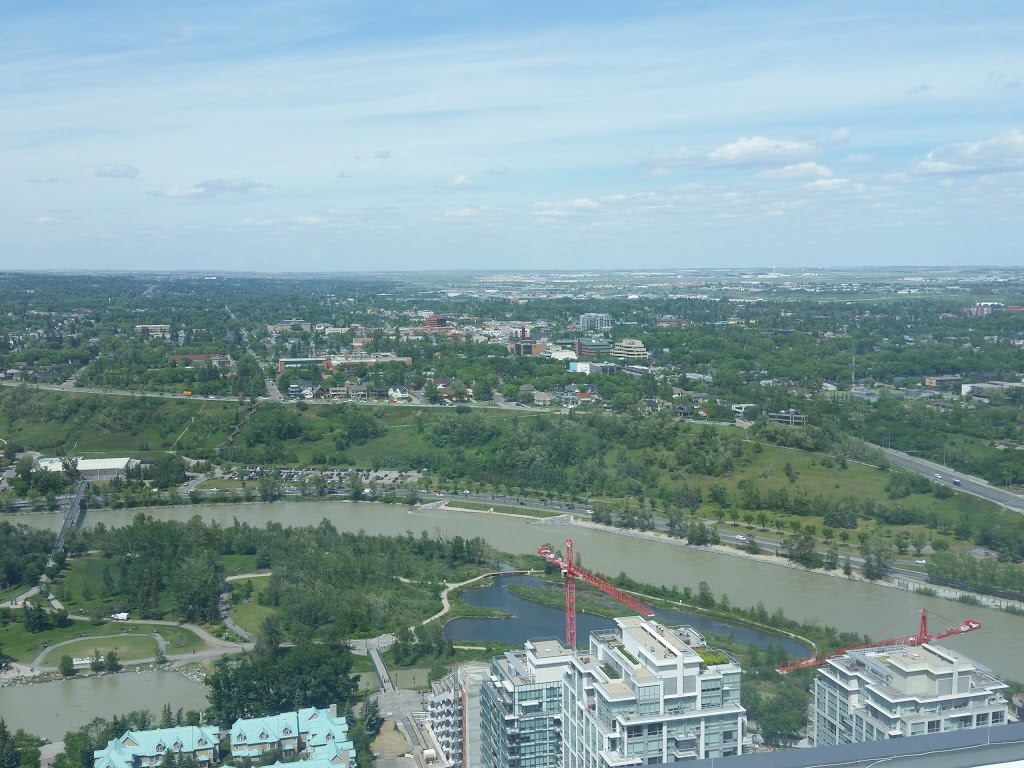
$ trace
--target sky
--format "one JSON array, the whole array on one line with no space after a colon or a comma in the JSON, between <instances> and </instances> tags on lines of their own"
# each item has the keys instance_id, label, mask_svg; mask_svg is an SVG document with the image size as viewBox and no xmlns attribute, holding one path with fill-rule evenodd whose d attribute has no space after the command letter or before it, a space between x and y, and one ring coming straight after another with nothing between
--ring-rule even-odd
<instances>
[{"instance_id":1,"label":"sky","mask_svg":"<svg viewBox=\"0 0 1024 768\"><path fill-rule=\"evenodd\" d=\"M1018 2L875 2L614 1L302 0L142 3L131 0L43 0L4 5L0 47L0 269L347 271L456 269L594 269L740 267L806 268L866 265L1024 265L1024 4Z\"/></svg>"}]
</instances>

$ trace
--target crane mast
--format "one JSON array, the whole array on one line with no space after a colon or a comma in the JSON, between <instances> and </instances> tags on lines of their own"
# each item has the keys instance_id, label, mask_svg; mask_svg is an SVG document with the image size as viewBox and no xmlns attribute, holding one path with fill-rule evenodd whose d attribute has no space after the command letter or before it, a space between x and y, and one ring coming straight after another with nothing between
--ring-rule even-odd
<instances>
[{"instance_id":1,"label":"crane mast","mask_svg":"<svg viewBox=\"0 0 1024 768\"><path fill-rule=\"evenodd\" d=\"M884 647L901 646L918 646L936 640L952 636L964 634L981 628L981 622L971 619L967 619L957 626L948 627L944 632L928 633L928 610L922 609L918 633L913 636L902 638L895 638L845 647L832 652L819 654L805 659L786 662L775 669L784 674L791 671L824 665L830 659L838 657L849 651Z\"/></svg>"},{"instance_id":2,"label":"crane mast","mask_svg":"<svg viewBox=\"0 0 1024 768\"><path fill-rule=\"evenodd\" d=\"M546 544L538 549L538 554L553 565L559 567L565 583L566 631L566 644L572 648L576 648L576 615L575 600L576 578L580 579L646 616L654 616L654 610L647 604L627 594L607 581L575 564L572 539L567 539L565 543L565 557L560 559Z\"/></svg>"}]
</instances>

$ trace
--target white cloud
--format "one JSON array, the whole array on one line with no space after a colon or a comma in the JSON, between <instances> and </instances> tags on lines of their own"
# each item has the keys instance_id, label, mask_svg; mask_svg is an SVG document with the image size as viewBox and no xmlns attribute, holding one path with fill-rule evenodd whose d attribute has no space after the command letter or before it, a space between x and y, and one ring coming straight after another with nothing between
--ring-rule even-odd
<instances>
[{"instance_id":1,"label":"white cloud","mask_svg":"<svg viewBox=\"0 0 1024 768\"><path fill-rule=\"evenodd\" d=\"M390 160L392 157L392 152L388 149L380 149L375 153L374 158L380 160Z\"/></svg>"},{"instance_id":2,"label":"white cloud","mask_svg":"<svg viewBox=\"0 0 1024 768\"><path fill-rule=\"evenodd\" d=\"M838 145L846 143L850 140L853 134L853 130L851 126L845 126L836 130L829 134L825 142L830 145Z\"/></svg>"},{"instance_id":3,"label":"white cloud","mask_svg":"<svg viewBox=\"0 0 1024 768\"><path fill-rule=\"evenodd\" d=\"M134 179L138 177L139 173L139 169L131 165L125 164L107 164L95 170L94 175L101 178L124 179Z\"/></svg>"},{"instance_id":4,"label":"white cloud","mask_svg":"<svg viewBox=\"0 0 1024 768\"><path fill-rule=\"evenodd\" d=\"M648 158L648 164L657 167L689 166L708 168L736 168L766 166L782 166L800 162L819 154L820 149L816 144L806 141L772 139L758 135L742 138L721 146L709 152L704 152L690 148L683 148L673 153L663 154L652 153Z\"/></svg>"},{"instance_id":5,"label":"white cloud","mask_svg":"<svg viewBox=\"0 0 1024 768\"><path fill-rule=\"evenodd\" d=\"M651 177L655 178L671 176L673 173L672 169L665 167L655 167L647 174Z\"/></svg>"},{"instance_id":6,"label":"white cloud","mask_svg":"<svg viewBox=\"0 0 1024 768\"><path fill-rule=\"evenodd\" d=\"M465 175L459 175L452 179L449 185L452 189L464 190L473 188L475 185L474 181L469 177Z\"/></svg>"},{"instance_id":7,"label":"white cloud","mask_svg":"<svg viewBox=\"0 0 1024 768\"><path fill-rule=\"evenodd\" d=\"M982 141L954 143L934 149L913 167L913 171L920 175L942 175L995 173L1024 170L1024 131L1017 129Z\"/></svg>"},{"instance_id":8,"label":"white cloud","mask_svg":"<svg viewBox=\"0 0 1024 768\"><path fill-rule=\"evenodd\" d=\"M46 177L38 177L30 178L29 181L30 183L39 184L55 184L60 183L61 180L57 177L53 176L48 176Z\"/></svg>"},{"instance_id":9,"label":"white cloud","mask_svg":"<svg viewBox=\"0 0 1024 768\"><path fill-rule=\"evenodd\" d=\"M337 179L342 180L350 178L349 174L343 171L339 171L337 174Z\"/></svg>"},{"instance_id":10,"label":"white cloud","mask_svg":"<svg viewBox=\"0 0 1024 768\"><path fill-rule=\"evenodd\" d=\"M229 179L217 178L204 181L189 187L174 185L163 190L152 190L151 194L158 197L173 198L208 198L223 194L246 194L253 190L270 187L268 185L245 178L239 178Z\"/></svg>"},{"instance_id":11,"label":"white cloud","mask_svg":"<svg viewBox=\"0 0 1024 768\"><path fill-rule=\"evenodd\" d=\"M485 174L493 176L504 176L509 173L509 169L506 166L502 165L485 170Z\"/></svg>"},{"instance_id":12,"label":"white cloud","mask_svg":"<svg viewBox=\"0 0 1024 768\"><path fill-rule=\"evenodd\" d=\"M449 219L468 219L480 217L481 213L479 209L471 207L467 207L448 211L442 214L442 218Z\"/></svg>"},{"instance_id":13,"label":"white cloud","mask_svg":"<svg viewBox=\"0 0 1024 768\"><path fill-rule=\"evenodd\" d=\"M741 137L735 142L722 146L708 154L708 161L711 166L746 167L764 165L782 165L814 156L819 151L812 143L801 141L770 139L762 136Z\"/></svg>"},{"instance_id":14,"label":"white cloud","mask_svg":"<svg viewBox=\"0 0 1024 768\"><path fill-rule=\"evenodd\" d=\"M540 201L534 204L533 209L534 213L539 219L550 221L571 218L594 213L602 207L598 201L588 198L580 198L572 200L559 202Z\"/></svg>"},{"instance_id":15,"label":"white cloud","mask_svg":"<svg viewBox=\"0 0 1024 768\"><path fill-rule=\"evenodd\" d=\"M756 179L771 181L798 181L833 178L834 174L827 166L814 162L805 162L774 169L767 169L756 174Z\"/></svg>"},{"instance_id":16,"label":"white cloud","mask_svg":"<svg viewBox=\"0 0 1024 768\"><path fill-rule=\"evenodd\" d=\"M849 179L833 178L824 179L824 178L803 185L803 188L810 190L825 191L830 191L842 188L849 184Z\"/></svg>"},{"instance_id":17,"label":"white cloud","mask_svg":"<svg viewBox=\"0 0 1024 768\"><path fill-rule=\"evenodd\" d=\"M923 83L912 87L907 92L907 96L911 97L921 95L932 91L934 89L929 84Z\"/></svg>"},{"instance_id":18,"label":"white cloud","mask_svg":"<svg viewBox=\"0 0 1024 768\"><path fill-rule=\"evenodd\" d=\"M60 221L59 219L52 216L45 215L36 219L35 222L36 225L44 226L59 223Z\"/></svg>"}]
</instances>

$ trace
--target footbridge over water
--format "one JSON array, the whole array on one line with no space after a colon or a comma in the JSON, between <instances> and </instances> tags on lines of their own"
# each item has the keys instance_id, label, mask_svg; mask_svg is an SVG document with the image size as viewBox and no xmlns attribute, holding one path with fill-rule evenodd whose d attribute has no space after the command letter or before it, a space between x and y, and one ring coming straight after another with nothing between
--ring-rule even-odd
<instances>
[{"instance_id":1,"label":"footbridge over water","mask_svg":"<svg viewBox=\"0 0 1024 768\"><path fill-rule=\"evenodd\" d=\"M88 486L88 481L83 479L78 482L74 495L71 497L67 511L60 528L58 532L58 536L52 552L53 556L58 552L63 551L65 544L65 537L68 530L75 525L80 515L84 513L85 509L84 500L84 494Z\"/></svg>"}]
</instances>

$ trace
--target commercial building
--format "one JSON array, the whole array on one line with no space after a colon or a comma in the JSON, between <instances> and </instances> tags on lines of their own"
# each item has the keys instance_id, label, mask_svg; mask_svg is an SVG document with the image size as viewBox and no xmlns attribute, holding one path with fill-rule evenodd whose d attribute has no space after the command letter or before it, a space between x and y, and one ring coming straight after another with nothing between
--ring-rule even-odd
<instances>
[{"instance_id":1,"label":"commercial building","mask_svg":"<svg viewBox=\"0 0 1024 768\"><path fill-rule=\"evenodd\" d=\"M1006 724L1012 717L1004 693L1008 686L979 664L953 651L935 645L926 644L918 646L897 645L883 649L852 650L841 656L830 660L820 669L815 681L809 717L808 740L811 746L823 746L938 733Z\"/></svg>"},{"instance_id":2,"label":"commercial building","mask_svg":"<svg viewBox=\"0 0 1024 768\"><path fill-rule=\"evenodd\" d=\"M606 332L611 330L613 324L612 315L603 313L585 313L580 316L579 323L579 330L584 333L591 332Z\"/></svg>"},{"instance_id":3,"label":"commercial building","mask_svg":"<svg viewBox=\"0 0 1024 768\"><path fill-rule=\"evenodd\" d=\"M641 341L636 339L624 339L614 344L610 352L611 356L619 359L632 360L645 360L649 358L649 354Z\"/></svg>"},{"instance_id":4,"label":"commercial building","mask_svg":"<svg viewBox=\"0 0 1024 768\"><path fill-rule=\"evenodd\" d=\"M428 698L428 732L433 740L440 765L452 768L473 768L480 765L481 747L480 718L482 684L487 678L489 666L483 663L470 662L460 665L448 675L432 684L432 691Z\"/></svg>"},{"instance_id":5,"label":"commercial building","mask_svg":"<svg viewBox=\"0 0 1024 768\"><path fill-rule=\"evenodd\" d=\"M481 691L481 767L486 768L558 768L562 763L562 702L563 678L575 651L554 638L526 642L524 651L511 651L493 659L488 679L484 681ZM477 768L471 764L464 768Z\"/></svg>"},{"instance_id":6,"label":"commercial building","mask_svg":"<svg viewBox=\"0 0 1024 768\"><path fill-rule=\"evenodd\" d=\"M579 358L589 359L587 358L607 357L611 352L612 348L610 343L604 339L592 338L579 338L574 343L574 350Z\"/></svg>"},{"instance_id":7,"label":"commercial building","mask_svg":"<svg viewBox=\"0 0 1024 768\"><path fill-rule=\"evenodd\" d=\"M129 468L137 466L140 461L129 458L87 459L76 457L76 468L83 479L93 481L109 480L118 477L125 477ZM36 460L36 468L47 471L63 472L63 460L59 458L41 458Z\"/></svg>"},{"instance_id":8,"label":"commercial building","mask_svg":"<svg viewBox=\"0 0 1024 768\"><path fill-rule=\"evenodd\" d=\"M171 339L171 326L168 324L142 324L134 326L134 330L135 334L144 334L150 338L158 338Z\"/></svg>"},{"instance_id":9,"label":"commercial building","mask_svg":"<svg viewBox=\"0 0 1024 768\"><path fill-rule=\"evenodd\" d=\"M615 629L591 633L589 651L572 656L563 687L563 718L564 750L561 768L614 768L665 763L698 758L726 757L743 753L746 727L746 711L740 704L740 665L723 651L709 649L701 635L689 627L670 628L642 617L615 618Z\"/></svg>"}]
</instances>

